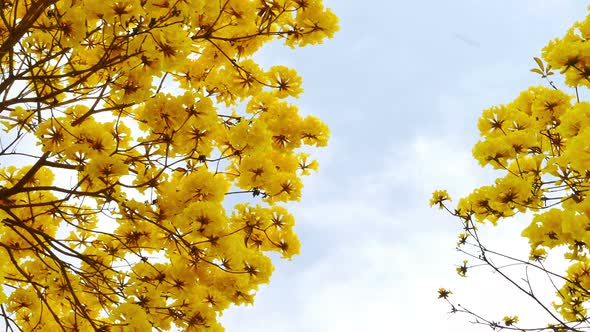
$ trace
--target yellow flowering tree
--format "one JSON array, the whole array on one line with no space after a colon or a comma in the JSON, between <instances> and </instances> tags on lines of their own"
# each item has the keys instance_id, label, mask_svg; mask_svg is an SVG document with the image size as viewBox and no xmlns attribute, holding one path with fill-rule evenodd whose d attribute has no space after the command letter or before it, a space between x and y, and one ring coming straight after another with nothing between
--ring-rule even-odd
<instances>
[{"instance_id":1,"label":"yellow flowering tree","mask_svg":"<svg viewBox=\"0 0 590 332\"><path fill-rule=\"evenodd\" d=\"M588 191L590 186L590 102L584 100L583 95L590 87L590 15L585 20L574 24L562 38L554 39L543 49L542 58L535 58L536 68L531 70L547 82L545 86L534 86L520 93L513 102L484 110L478 124L482 139L473 147L473 156L483 166L492 167L502 173L493 184L475 189L470 195L459 200L455 207L450 206L448 193L443 190L434 192L430 204L446 210L461 221L463 232L459 234L458 249L471 257L456 268L460 276L468 276L470 267L486 265L534 301L548 317L548 325L529 328L518 326L518 316L509 316L496 320L488 319L450 301L450 291L441 287L438 297L451 302L453 312L464 312L476 317L475 321L499 329L546 331L587 331L590 327L590 198ZM497 224L519 213L528 213L532 218L530 225L523 230L522 235L530 243L530 257L522 259L485 247L477 230L480 223ZM549 287L554 287L555 299L551 304L540 301L526 274L521 280L506 272L506 266L523 266L527 271L538 270L546 275ZM557 248L564 253L564 262L569 267L564 271L550 271L542 262ZM565 87L560 89L550 78L555 71L564 76ZM508 261L505 265L499 264L500 260Z\"/></svg>"},{"instance_id":2,"label":"yellow flowering tree","mask_svg":"<svg viewBox=\"0 0 590 332\"><path fill-rule=\"evenodd\" d=\"M267 253L276 250L284 259L298 253L299 243L293 231L294 218L280 203L299 200L302 187L301 177L318 166L302 148L326 146L329 128L314 116L301 117L292 101L303 91L297 71L284 66L262 67L251 57L273 39L292 47L321 43L338 29L336 16L318 0L5 0L0 2L0 120L3 130L0 143L0 324L10 331L108 331L223 330L216 318L232 304L252 303L258 284L267 283L274 267Z\"/></svg>"}]
</instances>

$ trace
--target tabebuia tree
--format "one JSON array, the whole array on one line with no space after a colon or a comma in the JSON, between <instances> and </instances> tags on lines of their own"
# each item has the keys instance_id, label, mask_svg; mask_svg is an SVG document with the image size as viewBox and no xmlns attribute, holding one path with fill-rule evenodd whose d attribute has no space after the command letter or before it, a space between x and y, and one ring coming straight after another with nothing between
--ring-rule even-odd
<instances>
[{"instance_id":1,"label":"tabebuia tree","mask_svg":"<svg viewBox=\"0 0 590 332\"><path fill-rule=\"evenodd\" d=\"M474 317L475 322L488 325L493 328L523 331L588 331L590 326L590 194L590 102L583 97L590 87L590 16L583 21L575 23L562 38L554 39L543 49L542 58L535 58L537 68L531 70L546 81L545 85L531 87L519 94L512 102L484 110L478 123L481 139L473 149L473 156L481 165L494 168L502 174L491 184L478 188L451 207L448 192L443 190L435 191L430 204L446 210L461 221L462 229L457 245L460 251L470 256L456 268L461 277L469 275L469 269L483 265L493 269L495 276L502 277L531 300L531 306L539 309L548 320L537 326L519 326L517 314L497 319L486 317L452 301L451 290L440 288L437 296L451 303L452 312L464 312ZM488 248L477 227L482 223L500 224L519 213L531 218L530 224L521 232L530 245L530 257L517 258L509 252ZM538 295L540 285L534 285L527 272L539 271L547 277L542 287L554 288L554 301L545 302ZM546 258L563 254L564 270L550 269L546 264ZM563 89L550 79L555 69L564 78ZM521 266L523 274L519 277L507 271L509 266Z\"/></svg>"},{"instance_id":2,"label":"tabebuia tree","mask_svg":"<svg viewBox=\"0 0 590 332\"><path fill-rule=\"evenodd\" d=\"M252 58L267 43L275 41L293 48L322 42L338 29L336 16L318 0L4 0L0 2L0 148L0 325L8 331L150 331L155 330L222 331L216 317L232 304L252 303L258 285L267 283L274 267L267 253L274 251L288 259L299 252L299 242L293 231L294 219L282 203L300 199L303 177L318 167L305 148L326 146L329 130L317 117L299 115L294 99L302 92L301 79L293 69L280 65L263 67Z\"/></svg>"}]
</instances>

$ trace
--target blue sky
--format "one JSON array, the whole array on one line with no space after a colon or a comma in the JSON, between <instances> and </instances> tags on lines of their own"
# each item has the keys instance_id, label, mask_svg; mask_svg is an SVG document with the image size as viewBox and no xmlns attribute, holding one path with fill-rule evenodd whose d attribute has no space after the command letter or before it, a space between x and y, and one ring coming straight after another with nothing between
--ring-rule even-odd
<instances>
[{"instance_id":1,"label":"blue sky","mask_svg":"<svg viewBox=\"0 0 590 332\"><path fill-rule=\"evenodd\" d=\"M429 196L434 189L445 188L456 198L492 180L494 173L481 169L470 157L471 146L477 141L476 123L480 112L487 107L511 101L525 87L544 83L528 70L534 66L533 58L550 39L561 36L572 23L585 17L588 3L578 0L366 1L325 1L340 18L341 31L331 40L320 46L296 50L269 46L258 58L265 64L285 64L295 67L303 77L305 92L298 102L302 112L320 116L332 129L331 146L315 154L321 163L320 172L307 179L303 200L292 208L297 218L297 228L302 244L302 253L290 262L276 261L276 269L269 286L261 288L253 306L230 308L221 319L227 331L339 331L488 331L488 327L471 325L467 316L448 314L448 306L436 299L436 289L445 286L453 290L456 301L497 320L508 314L520 313L523 322L546 323L545 317L536 314L530 301L511 291L498 277L479 269L466 279L459 278L453 269L464 258L453 249L459 226L453 218L428 207ZM490 242L512 252L527 252L527 244L518 235L528 220L524 217L494 228L483 228Z\"/></svg>"}]
</instances>

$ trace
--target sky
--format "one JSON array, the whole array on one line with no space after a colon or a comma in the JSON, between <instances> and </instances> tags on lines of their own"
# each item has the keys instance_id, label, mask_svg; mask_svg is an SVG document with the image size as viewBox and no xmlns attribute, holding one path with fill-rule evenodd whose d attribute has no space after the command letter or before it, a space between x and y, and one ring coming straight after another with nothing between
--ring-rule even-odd
<instances>
[{"instance_id":1,"label":"sky","mask_svg":"<svg viewBox=\"0 0 590 332\"><path fill-rule=\"evenodd\" d=\"M269 285L261 288L253 306L231 307L220 319L227 331L253 332L332 331L490 331L489 327L471 324L468 316L449 313L449 306L436 298L438 287L451 288L455 301L491 319L499 320L506 315L519 314L523 323L538 326L549 322L547 317L538 313L531 301L513 290L498 276L481 269L474 269L468 278L458 277L454 268L465 258L454 249L460 226L454 218L428 206L432 190L444 188L457 200L477 187L492 182L496 173L479 167L470 152L478 137L476 124L482 109L509 102L528 86L544 84L537 75L529 72L542 48L549 40L563 35L569 26L586 16L588 2L577 0L532 0L378 1L325 0L325 4L339 16L341 29L334 38L319 46L293 50L278 46L266 47L257 59L265 65L284 64L295 67L304 80L305 92L297 102L303 113L317 115L330 126L332 135L330 146L315 154L320 163L320 172L306 179L303 200L290 208L297 218L297 229L302 245L301 254L290 261L275 260L276 269ZM484 227L480 230L492 247L527 257L527 241L519 236L531 216L523 216L494 227ZM534 276L540 296L550 302L551 292L540 276Z\"/></svg>"}]
</instances>

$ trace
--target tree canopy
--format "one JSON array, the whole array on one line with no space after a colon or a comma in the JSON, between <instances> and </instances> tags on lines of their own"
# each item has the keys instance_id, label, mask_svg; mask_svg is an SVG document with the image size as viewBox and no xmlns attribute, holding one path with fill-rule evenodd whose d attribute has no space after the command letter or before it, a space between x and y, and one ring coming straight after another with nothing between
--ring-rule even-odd
<instances>
[{"instance_id":1,"label":"tree canopy","mask_svg":"<svg viewBox=\"0 0 590 332\"><path fill-rule=\"evenodd\" d=\"M258 284L267 283L274 267L267 253L273 250L288 259L299 252L299 243L293 231L294 218L281 203L299 200L302 187L301 177L318 168L305 147L325 147L329 133L327 126L314 116L302 117L293 101L303 90L296 70L280 65L264 68L252 59L254 54L273 39L293 48L322 42L338 29L336 16L318 0L4 0L0 2L0 123L4 130L0 140L0 322L10 331L165 331L176 327L187 331L224 330L217 321L218 315L232 304L252 303ZM228 196L236 206L228 206Z\"/></svg>"},{"instance_id":2,"label":"tree canopy","mask_svg":"<svg viewBox=\"0 0 590 332\"><path fill-rule=\"evenodd\" d=\"M476 316L478 322L488 324L494 328L508 328L517 330L580 331L590 328L588 309L590 305L590 152L590 102L583 99L590 86L590 15L582 21L575 23L563 37L551 40L542 52L542 58L534 58L537 66L531 70L545 80L545 84L531 87L520 93L513 102L484 110L477 124L482 138L473 149L473 156L481 165L498 169L502 173L493 184L477 188L468 196L459 200L455 208L450 207L448 193L443 190L435 191L430 204L446 209L461 220L463 228L457 246L479 264L483 262L533 300L548 317L548 325L529 327L517 326L518 316L505 316L503 322L487 320L463 307L453 306L453 311L462 311ZM530 257L522 260L486 247L478 231L478 223L498 224L518 213L529 213L532 219L529 226L523 230L522 235L530 243ZM555 301L551 304L540 302L527 276L518 281L504 273L504 267L495 263L493 257L499 257L510 259L510 264L543 271L555 289ZM561 248L568 266L565 271L552 271L542 263L557 248ZM461 276L468 276L471 262L465 261L456 268ZM449 299L450 291L443 288L439 290L439 298ZM553 81L555 70L564 81L563 86Z\"/></svg>"}]
</instances>

